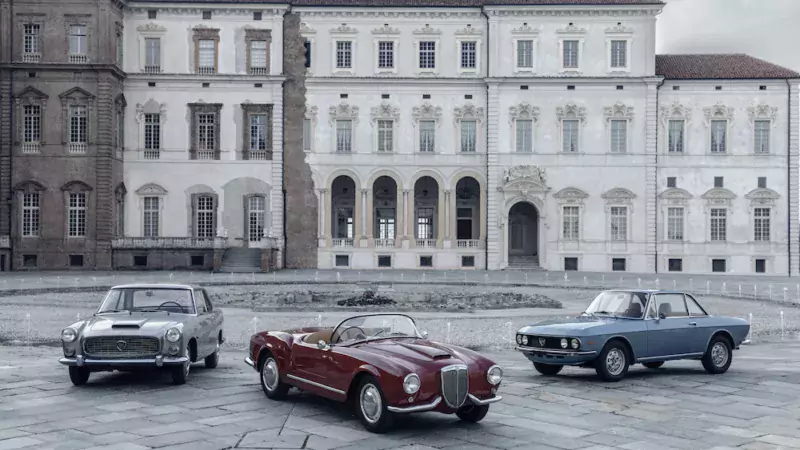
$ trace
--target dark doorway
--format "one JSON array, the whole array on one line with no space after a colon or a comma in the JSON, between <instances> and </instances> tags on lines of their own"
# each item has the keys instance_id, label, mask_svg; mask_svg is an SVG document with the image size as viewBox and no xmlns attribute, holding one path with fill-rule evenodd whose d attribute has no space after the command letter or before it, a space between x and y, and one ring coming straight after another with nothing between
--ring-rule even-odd
<instances>
[{"instance_id":1,"label":"dark doorway","mask_svg":"<svg viewBox=\"0 0 800 450\"><path fill-rule=\"evenodd\" d=\"M508 225L508 254L510 263L520 262L533 263L539 264L539 215L537 210L532 204L525 202L521 202L514 205L509 212Z\"/></svg>"}]
</instances>

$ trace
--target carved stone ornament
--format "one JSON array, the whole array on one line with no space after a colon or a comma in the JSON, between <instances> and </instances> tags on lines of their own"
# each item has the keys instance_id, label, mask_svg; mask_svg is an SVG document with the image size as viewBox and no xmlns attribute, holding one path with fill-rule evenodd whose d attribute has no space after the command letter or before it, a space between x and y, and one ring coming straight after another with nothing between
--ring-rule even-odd
<instances>
[{"instance_id":1,"label":"carved stone ornament","mask_svg":"<svg viewBox=\"0 0 800 450\"><path fill-rule=\"evenodd\" d=\"M166 122L166 103L159 103L152 99L149 99L145 104L137 103L135 109L135 119L137 123L142 123L144 118L144 114L159 114L159 117L162 124Z\"/></svg>"},{"instance_id":2,"label":"carved stone ornament","mask_svg":"<svg viewBox=\"0 0 800 450\"><path fill-rule=\"evenodd\" d=\"M155 183L148 183L137 189L136 193L139 195L157 195L162 196L167 194L167 190L161 186Z\"/></svg>"},{"instance_id":3,"label":"carved stone ornament","mask_svg":"<svg viewBox=\"0 0 800 450\"><path fill-rule=\"evenodd\" d=\"M579 189L571 187L567 187L554 194L553 197L562 200L567 200L580 201L585 199L589 197L587 193Z\"/></svg>"},{"instance_id":4,"label":"carved stone ornament","mask_svg":"<svg viewBox=\"0 0 800 450\"><path fill-rule=\"evenodd\" d=\"M422 105L417 107L413 107L412 111L412 115L416 123L422 120L434 120L438 123L441 118L442 114L442 108L438 106L435 106L428 102L426 102Z\"/></svg>"},{"instance_id":5,"label":"carved stone ornament","mask_svg":"<svg viewBox=\"0 0 800 450\"><path fill-rule=\"evenodd\" d=\"M164 26L154 23L149 23L141 25L137 26L137 31L141 32L150 33L164 33L168 30Z\"/></svg>"},{"instance_id":6,"label":"carved stone ornament","mask_svg":"<svg viewBox=\"0 0 800 450\"><path fill-rule=\"evenodd\" d=\"M701 196L702 198L708 200L734 200L736 197L736 195L728 189L716 187L709 190Z\"/></svg>"},{"instance_id":7,"label":"carved stone ornament","mask_svg":"<svg viewBox=\"0 0 800 450\"><path fill-rule=\"evenodd\" d=\"M396 107L387 102L383 101L379 106L371 108L371 116L373 120L389 120L398 121L400 117L400 113L399 108Z\"/></svg>"},{"instance_id":8,"label":"carved stone ornament","mask_svg":"<svg viewBox=\"0 0 800 450\"><path fill-rule=\"evenodd\" d=\"M585 34L587 29L576 26L572 23L569 23L566 27L562 28L557 31L558 34L573 34L571 35L580 34Z\"/></svg>"},{"instance_id":9,"label":"carved stone ornament","mask_svg":"<svg viewBox=\"0 0 800 450\"><path fill-rule=\"evenodd\" d=\"M685 106L676 100L671 105L663 106L661 108L661 117L664 122L671 119L681 119L687 122L691 121L692 115L692 111L691 107Z\"/></svg>"},{"instance_id":10,"label":"carved stone ornament","mask_svg":"<svg viewBox=\"0 0 800 450\"><path fill-rule=\"evenodd\" d=\"M523 181L532 182L546 188L546 177L545 170L535 165L518 165L504 171L503 178L503 182L505 186L511 185Z\"/></svg>"},{"instance_id":11,"label":"carved stone ornament","mask_svg":"<svg viewBox=\"0 0 800 450\"><path fill-rule=\"evenodd\" d=\"M220 30L219 28L214 28L201 24L193 27L194 35L195 39L211 39L218 38Z\"/></svg>"},{"instance_id":12,"label":"carved stone ornament","mask_svg":"<svg viewBox=\"0 0 800 450\"><path fill-rule=\"evenodd\" d=\"M578 119L582 125L585 124L586 116L586 111L585 107L580 107L575 104L567 104L565 107L556 107L556 115L559 120L570 119Z\"/></svg>"},{"instance_id":13,"label":"carved stone ornament","mask_svg":"<svg viewBox=\"0 0 800 450\"><path fill-rule=\"evenodd\" d=\"M378 35L398 35L400 34L400 30L396 28L392 27L388 24L384 24L383 26L379 28L373 29L372 33Z\"/></svg>"},{"instance_id":14,"label":"carved stone ornament","mask_svg":"<svg viewBox=\"0 0 800 450\"><path fill-rule=\"evenodd\" d=\"M333 34L343 35L344 34L353 35L358 33L358 30L352 27L351 27L345 23L342 23L341 25L337 27L330 30L330 33Z\"/></svg>"},{"instance_id":15,"label":"carved stone ornament","mask_svg":"<svg viewBox=\"0 0 800 450\"><path fill-rule=\"evenodd\" d=\"M418 35L437 35L441 34L441 30L432 28L429 24L425 24L422 28L414 30L413 34Z\"/></svg>"},{"instance_id":16,"label":"carved stone ornament","mask_svg":"<svg viewBox=\"0 0 800 450\"><path fill-rule=\"evenodd\" d=\"M300 31L301 35L303 35L316 34L316 30L308 26L308 24L304 22L301 22L300 27Z\"/></svg>"},{"instance_id":17,"label":"carved stone ornament","mask_svg":"<svg viewBox=\"0 0 800 450\"><path fill-rule=\"evenodd\" d=\"M329 111L330 120L333 122L337 120L351 120L355 123L358 123L359 113L359 106L352 106L343 102L336 106L330 106Z\"/></svg>"},{"instance_id":18,"label":"carved stone ornament","mask_svg":"<svg viewBox=\"0 0 800 450\"><path fill-rule=\"evenodd\" d=\"M479 121L483 120L484 116L484 108L470 103L463 106L454 108L454 119L457 123L463 120L474 120Z\"/></svg>"},{"instance_id":19,"label":"carved stone ornament","mask_svg":"<svg viewBox=\"0 0 800 450\"><path fill-rule=\"evenodd\" d=\"M313 120L317 118L318 112L318 107L316 106L312 106L306 105L304 118L307 119Z\"/></svg>"},{"instance_id":20,"label":"carved stone ornament","mask_svg":"<svg viewBox=\"0 0 800 450\"><path fill-rule=\"evenodd\" d=\"M659 195L661 199L670 201L670 203L675 204L684 204L693 197L689 192L683 189L679 188L668 188Z\"/></svg>"},{"instance_id":21,"label":"carved stone ornament","mask_svg":"<svg viewBox=\"0 0 800 450\"><path fill-rule=\"evenodd\" d=\"M482 34L482 30L479 28L472 27L472 26L473 25L469 24L464 28L456 31L456 35L467 36L478 36Z\"/></svg>"},{"instance_id":22,"label":"carved stone ornament","mask_svg":"<svg viewBox=\"0 0 800 450\"><path fill-rule=\"evenodd\" d=\"M712 107L704 108L704 113L705 123L707 127L712 120L730 120L734 118L735 109L731 107L728 107L721 103L718 103Z\"/></svg>"},{"instance_id":23,"label":"carved stone ornament","mask_svg":"<svg viewBox=\"0 0 800 450\"><path fill-rule=\"evenodd\" d=\"M528 23L523 23L521 26L512 30L512 35L539 35L539 29L531 27Z\"/></svg>"},{"instance_id":24,"label":"carved stone ornament","mask_svg":"<svg viewBox=\"0 0 800 450\"><path fill-rule=\"evenodd\" d=\"M756 120L770 120L774 128L776 121L778 109L777 107L771 107L765 104L761 104L748 107L748 116L751 124Z\"/></svg>"},{"instance_id":25,"label":"carved stone ornament","mask_svg":"<svg viewBox=\"0 0 800 450\"><path fill-rule=\"evenodd\" d=\"M633 119L634 113L634 107L628 106L618 101L614 106L604 108L604 114L607 123L613 119L626 119L630 120Z\"/></svg>"},{"instance_id":26,"label":"carved stone ornament","mask_svg":"<svg viewBox=\"0 0 800 450\"><path fill-rule=\"evenodd\" d=\"M626 26L620 23L612 27L609 27L604 30L608 34L631 34L633 33L633 29Z\"/></svg>"},{"instance_id":27,"label":"carved stone ornament","mask_svg":"<svg viewBox=\"0 0 800 450\"><path fill-rule=\"evenodd\" d=\"M516 120L531 120L535 123L538 122L540 114L540 110L537 106L533 106L526 102L523 102L518 105L509 107L509 116L512 123Z\"/></svg>"},{"instance_id":28,"label":"carved stone ornament","mask_svg":"<svg viewBox=\"0 0 800 450\"><path fill-rule=\"evenodd\" d=\"M774 205L776 201L780 198L780 195L774 190L767 188L756 188L745 195L745 198L750 201L751 207L770 206Z\"/></svg>"},{"instance_id":29,"label":"carved stone ornament","mask_svg":"<svg viewBox=\"0 0 800 450\"><path fill-rule=\"evenodd\" d=\"M634 193L627 189L623 188L614 188L604 193L601 197L603 198L608 202L625 201L629 201L635 198L636 196Z\"/></svg>"}]
</instances>

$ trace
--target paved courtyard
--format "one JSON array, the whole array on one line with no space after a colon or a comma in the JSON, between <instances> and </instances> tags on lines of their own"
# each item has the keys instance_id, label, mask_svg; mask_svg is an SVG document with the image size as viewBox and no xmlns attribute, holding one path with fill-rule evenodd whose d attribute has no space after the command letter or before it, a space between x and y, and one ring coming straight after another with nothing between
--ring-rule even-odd
<instances>
[{"instance_id":1,"label":"paved courtyard","mask_svg":"<svg viewBox=\"0 0 800 450\"><path fill-rule=\"evenodd\" d=\"M65 368L58 365L59 347L0 347L0 449L103 449L130 450L155 448L196 450L242 448L305 449L392 449L415 450L442 449L633 449L761 449L800 448L800 341L788 341L745 346L734 354L733 368L723 376L708 376L697 362L670 362L657 372L635 366L627 379L613 385L598 381L591 370L571 369L552 379L537 375L526 360L512 351L498 350L487 352L506 369L506 380L500 389L505 401L494 405L484 421L477 425L460 424L455 417L430 413L414 416L399 423L396 430L383 436L366 433L352 415L336 404L297 392L284 402L271 402L262 394L256 373L242 362L244 351L226 351L217 369L205 370L200 363L194 367L188 385L173 387L168 375L93 374L88 385L78 389L70 384Z\"/></svg>"}]
</instances>

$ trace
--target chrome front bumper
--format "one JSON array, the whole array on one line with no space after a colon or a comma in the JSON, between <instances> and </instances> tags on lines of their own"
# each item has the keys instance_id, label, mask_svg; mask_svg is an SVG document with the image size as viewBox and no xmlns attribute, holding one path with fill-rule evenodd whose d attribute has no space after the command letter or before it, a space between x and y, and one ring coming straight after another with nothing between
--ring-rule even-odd
<instances>
[{"instance_id":1,"label":"chrome front bumper","mask_svg":"<svg viewBox=\"0 0 800 450\"><path fill-rule=\"evenodd\" d=\"M74 358L63 358L59 359L59 363L69 366L79 366L77 367L92 366L112 367L121 366L153 366L157 367L181 365L190 360L187 356L177 357L166 357L162 355L158 355L154 358L138 359L87 359L81 354Z\"/></svg>"},{"instance_id":2,"label":"chrome front bumper","mask_svg":"<svg viewBox=\"0 0 800 450\"><path fill-rule=\"evenodd\" d=\"M248 356L244 358L244 362L251 367L255 369L256 369L256 365L252 358L248 355Z\"/></svg>"},{"instance_id":3,"label":"chrome front bumper","mask_svg":"<svg viewBox=\"0 0 800 450\"><path fill-rule=\"evenodd\" d=\"M524 347L516 346L515 349L523 353L545 354L548 355L569 357L588 356L594 356L598 353L595 351L584 351L562 350L553 349L535 348Z\"/></svg>"},{"instance_id":4,"label":"chrome front bumper","mask_svg":"<svg viewBox=\"0 0 800 450\"><path fill-rule=\"evenodd\" d=\"M402 414L424 412L434 410L442 401L442 397L437 396L434 400L426 404L417 405L413 406L401 407L388 406L387 408L390 412ZM502 400L502 396L495 396L491 398L482 400L469 393L467 397L471 404L479 406L487 405Z\"/></svg>"}]
</instances>

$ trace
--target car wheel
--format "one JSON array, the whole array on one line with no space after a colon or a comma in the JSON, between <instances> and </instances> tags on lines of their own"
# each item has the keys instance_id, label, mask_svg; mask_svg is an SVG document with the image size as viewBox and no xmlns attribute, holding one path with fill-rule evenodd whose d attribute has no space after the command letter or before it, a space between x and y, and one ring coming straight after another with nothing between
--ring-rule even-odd
<instances>
[{"instance_id":1,"label":"car wheel","mask_svg":"<svg viewBox=\"0 0 800 450\"><path fill-rule=\"evenodd\" d=\"M90 370L86 367L70 366L68 369L71 382L76 386L82 386L86 384L90 376Z\"/></svg>"},{"instance_id":2,"label":"car wheel","mask_svg":"<svg viewBox=\"0 0 800 450\"><path fill-rule=\"evenodd\" d=\"M708 373L713 374L721 374L726 372L729 368L732 362L732 349L728 340L720 335L716 335L711 341L705 354L702 359L703 366Z\"/></svg>"},{"instance_id":3,"label":"car wheel","mask_svg":"<svg viewBox=\"0 0 800 450\"><path fill-rule=\"evenodd\" d=\"M384 433L390 428L393 422L393 415L388 409L386 399L376 378L372 376L366 376L361 381L356 392L357 396L355 403L356 414L366 429L371 432L376 433Z\"/></svg>"},{"instance_id":4,"label":"car wheel","mask_svg":"<svg viewBox=\"0 0 800 450\"><path fill-rule=\"evenodd\" d=\"M534 362L533 364L535 369L542 375L551 376L558 374L564 367L561 365L554 365Z\"/></svg>"},{"instance_id":5,"label":"car wheel","mask_svg":"<svg viewBox=\"0 0 800 450\"><path fill-rule=\"evenodd\" d=\"M288 384L283 383L280 379L280 374L278 364L274 357L268 353L260 369L260 374L261 386L267 397L273 400L279 400L285 397L290 387Z\"/></svg>"},{"instance_id":6,"label":"car wheel","mask_svg":"<svg viewBox=\"0 0 800 450\"><path fill-rule=\"evenodd\" d=\"M643 366L649 369L657 369L663 366L665 362L661 361L657 361L659 362L651 362L643 363Z\"/></svg>"},{"instance_id":7,"label":"car wheel","mask_svg":"<svg viewBox=\"0 0 800 450\"><path fill-rule=\"evenodd\" d=\"M457 410L456 414L459 419L465 422L476 423L480 421L485 417L489 410L489 405L469 405L461 408Z\"/></svg>"},{"instance_id":8,"label":"car wheel","mask_svg":"<svg viewBox=\"0 0 800 450\"><path fill-rule=\"evenodd\" d=\"M190 372L192 362L191 359L191 349L187 348L187 353L188 360L184 363L178 366L172 368L172 376L173 384L178 385L182 385L186 383Z\"/></svg>"},{"instance_id":9,"label":"car wheel","mask_svg":"<svg viewBox=\"0 0 800 450\"><path fill-rule=\"evenodd\" d=\"M595 368L598 376L603 380L609 382L616 382L622 379L627 373L629 366L628 352L624 345L618 341L611 341L604 347L599 356Z\"/></svg>"},{"instance_id":10,"label":"car wheel","mask_svg":"<svg viewBox=\"0 0 800 450\"><path fill-rule=\"evenodd\" d=\"M220 349L220 343L218 340L214 353L206 357L204 361L205 367L209 369L213 369L217 367L219 361Z\"/></svg>"}]
</instances>

